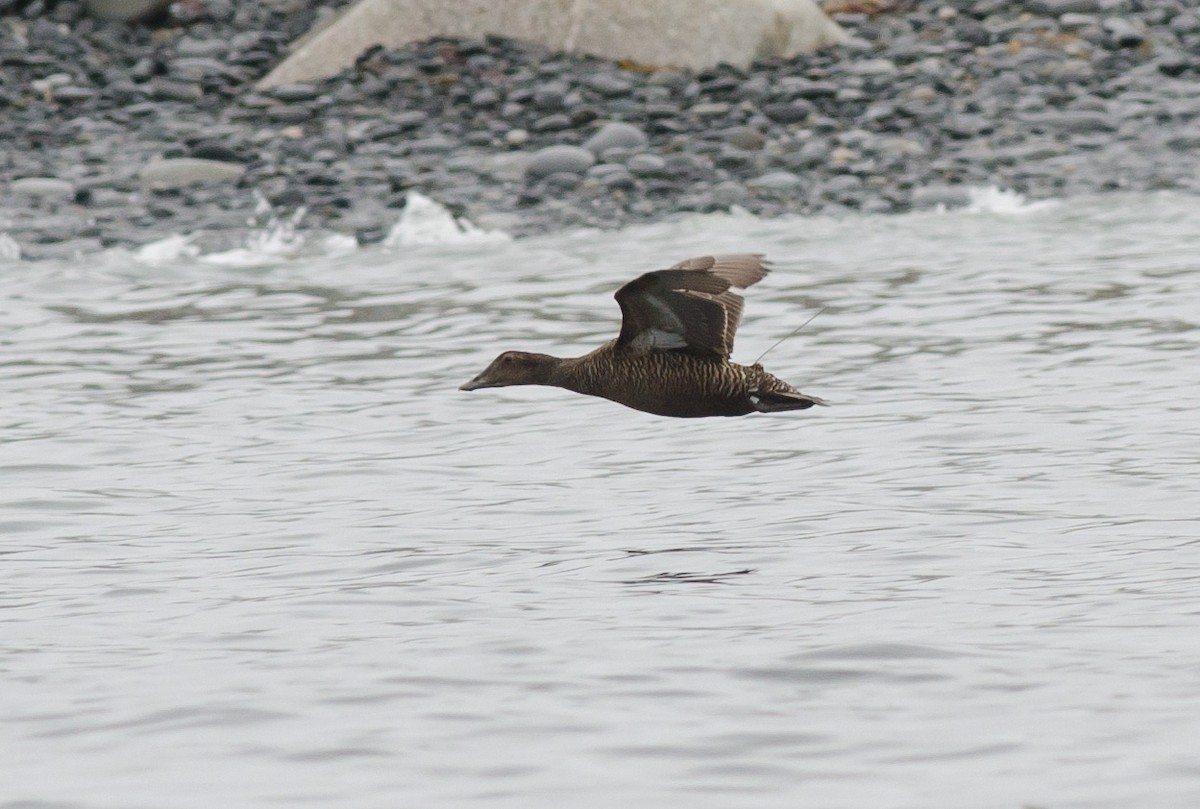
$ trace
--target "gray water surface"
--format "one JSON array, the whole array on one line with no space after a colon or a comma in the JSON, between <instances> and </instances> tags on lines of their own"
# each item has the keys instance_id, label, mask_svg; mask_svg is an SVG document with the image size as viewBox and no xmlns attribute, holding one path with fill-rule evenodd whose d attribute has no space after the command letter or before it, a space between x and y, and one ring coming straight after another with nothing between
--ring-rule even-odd
<instances>
[{"instance_id":1,"label":"gray water surface","mask_svg":"<svg viewBox=\"0 0 1200 809\"><path fill-rule=\"evenodd\" d=\"M1200 207L1192 197L1109 195L1035 210L761 221L745 216L696 218L613 233L575 233L498 245L447 245L295 259L242 269L185 259L151 266L117 255L68 264L4 263L0 288L0 807L725 807L1192 807L1200 805L1200 263ZM835 405L818 411L722 420L666 420L554 389L456 390L503 348L581 354L617 332L619 313L610 293L633 275L697 253L765 251L778 269L751 292L734 357L747 362L823 305L825 313L766 357L767 368Z\"/></svg>"}]
</instances>

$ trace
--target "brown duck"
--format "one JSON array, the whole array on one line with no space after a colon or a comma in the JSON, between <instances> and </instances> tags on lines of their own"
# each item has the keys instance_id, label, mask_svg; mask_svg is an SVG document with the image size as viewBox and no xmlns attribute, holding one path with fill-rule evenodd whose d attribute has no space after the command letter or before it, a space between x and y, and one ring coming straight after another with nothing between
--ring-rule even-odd
<instances>
[{"instance_id":1,"label":"brown duck","mask_svg":"<svg viewBox=\"0 0 1200 809\"><path fill-rule=\"evenodd\" d=\"M748 367L728 361L743 309L744 299L730 290L749 287L764 278L768 271L761 255L740 254L696 257L664 270L649 272L621 287L615 294L623 316L620 335L588 354L574 358L559 358L543 354L509 351L502 353L478 376L461 386L461 390L514 385L543 385L559 387L583 394L602 397L648 413L672 417L738 416L756 412L799 410L827 404L819 398L803 394L755 364Z\"/></svg>"}]
</instances>

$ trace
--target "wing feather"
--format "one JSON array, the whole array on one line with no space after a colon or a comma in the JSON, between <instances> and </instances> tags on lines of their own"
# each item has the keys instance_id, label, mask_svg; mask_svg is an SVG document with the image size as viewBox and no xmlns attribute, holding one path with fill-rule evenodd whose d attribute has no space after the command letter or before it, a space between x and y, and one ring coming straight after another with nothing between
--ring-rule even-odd
<instances>
[{"instance_id":1,"label":"wing feather","mask_svg":"<svg viewBox=\"0 0 1200 809\"><path fill-rule=\"evenodd\" d=\"M728 358L744 307L743 298L729 289L749 287L766 276L768 268L760 254L733 254L696 257L680 262L669 269L646 273L621 287L615 295L623 314L622 328L616 346L640 351L662 349L688 351L696 354Z\"/></svg>"}]
</instances>

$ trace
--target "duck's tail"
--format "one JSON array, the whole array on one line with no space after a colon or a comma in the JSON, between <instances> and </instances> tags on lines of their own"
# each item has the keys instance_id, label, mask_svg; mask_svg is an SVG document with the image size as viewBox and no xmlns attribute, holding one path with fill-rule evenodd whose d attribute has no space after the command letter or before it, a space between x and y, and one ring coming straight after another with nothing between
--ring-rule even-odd
<instances>
[{"instance_id":1,"label":"duck's tail","mask_svg":"<svg viewBox=\"0 0 1200 809\"><path fill-rule=\"evenodd\" d=\"M749 398L756 411L766 413L808 409L815 405L828 406L827 402L818 397L806 395L799 392L767 391L755 391L750 394Z\"/></svg>"}]
</instances>

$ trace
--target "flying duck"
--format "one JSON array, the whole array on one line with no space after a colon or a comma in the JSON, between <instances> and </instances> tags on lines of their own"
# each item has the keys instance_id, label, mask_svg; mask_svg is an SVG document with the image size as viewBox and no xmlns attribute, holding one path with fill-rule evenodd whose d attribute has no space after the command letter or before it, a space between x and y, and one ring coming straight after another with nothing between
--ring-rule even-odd
<instances>
[{"instance_id":1,"label":"flying duck","mask_svg":"<svg viewBox=\"0 0 1200 809\"><path fill-rule=\"evenodd\" d=\"M688 418L799 410L826 404L822 399L804 394L766 371L760 364L745 366L728 360L745 301L730 288L744 289L763 279L769 270L761 254L701 256L680 262L669 269L649 272L622 286L614 295L623 315L619 336L582 357L566 358L510 350L499 355L483 372L459 388L464 391L512 385L547 385L605 398L638 410L662 416Z\"/></svg>"}]
</instances>

